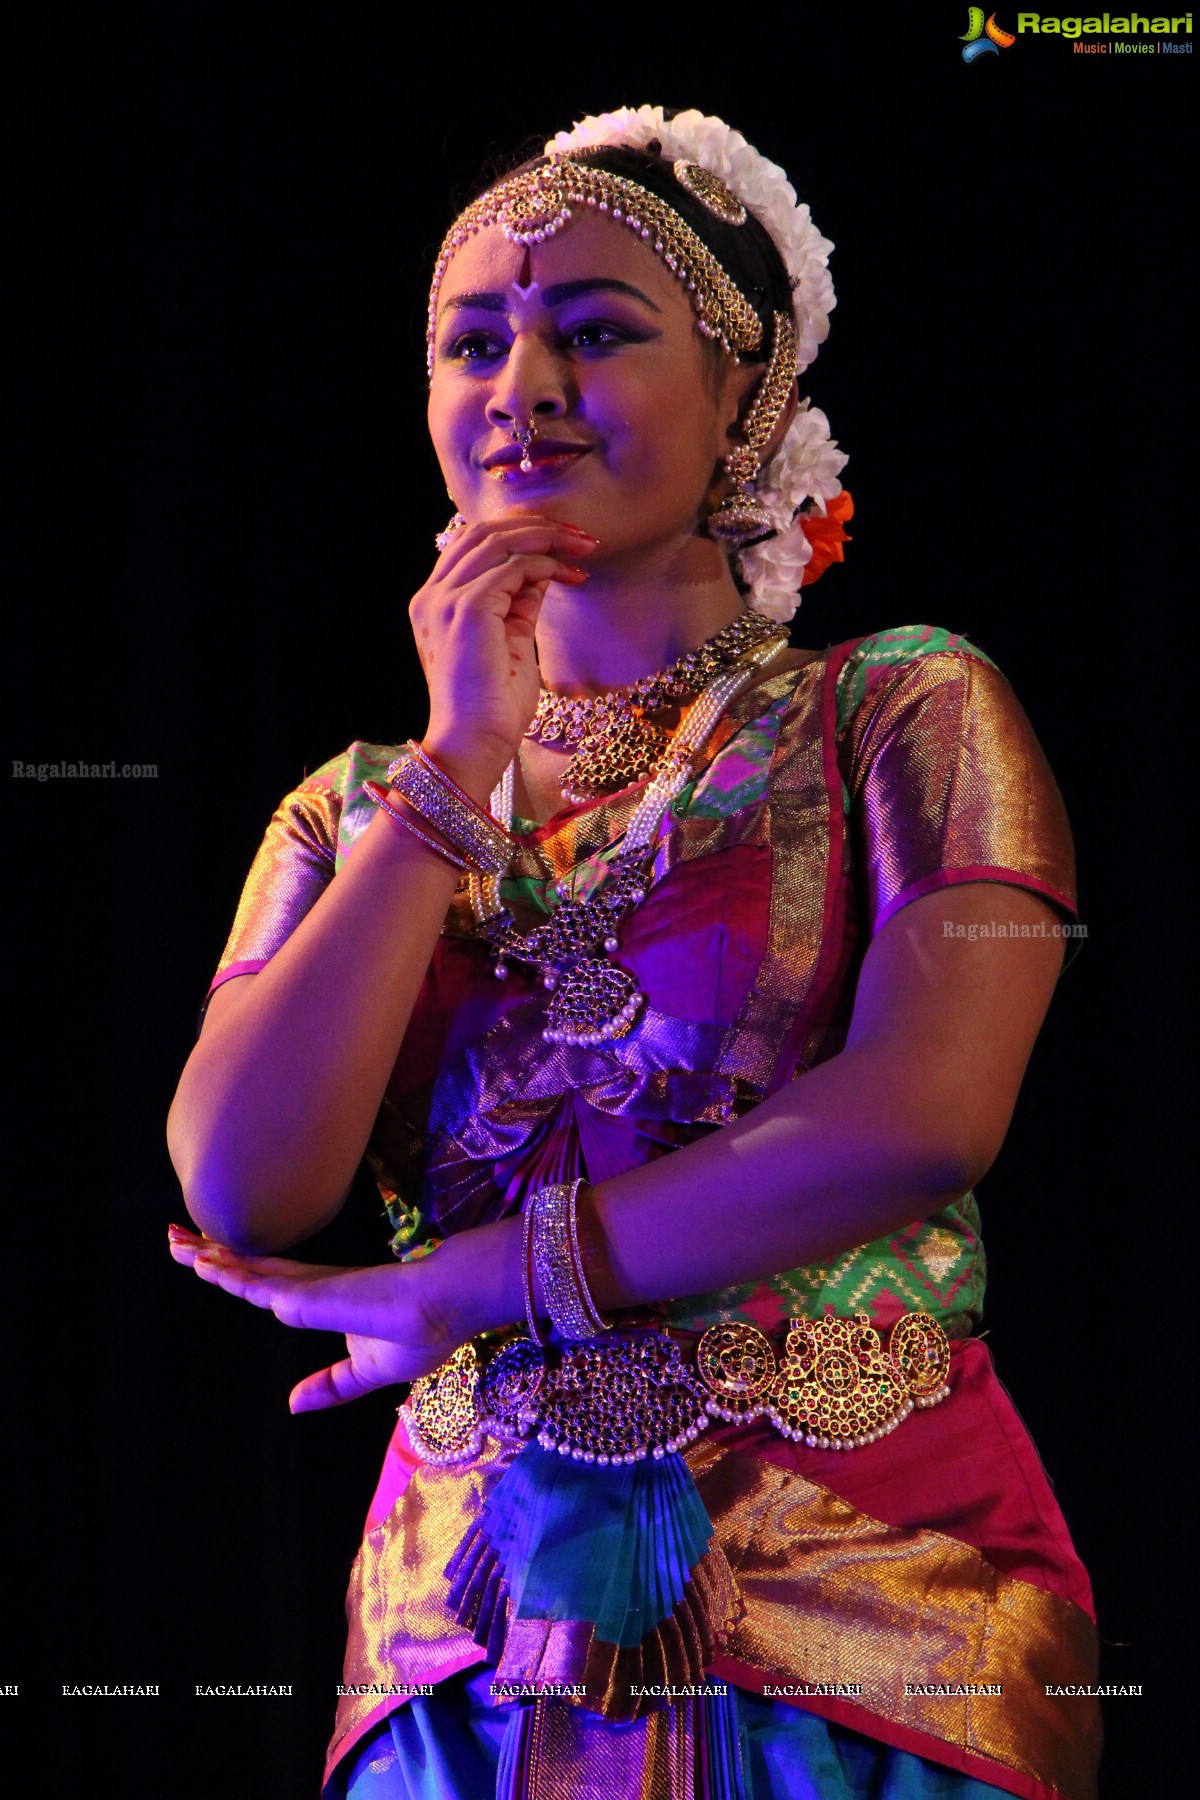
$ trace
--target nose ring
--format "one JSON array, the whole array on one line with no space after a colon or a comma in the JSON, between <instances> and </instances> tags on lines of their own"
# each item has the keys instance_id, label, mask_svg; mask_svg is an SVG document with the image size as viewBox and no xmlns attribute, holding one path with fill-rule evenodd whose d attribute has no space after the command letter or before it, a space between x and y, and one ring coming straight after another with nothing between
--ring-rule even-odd
<instances>
[{"instance_id":1,"label":"nose ring","mask_svg":"<svg viewBox=\"0 0 1200 1800\"><path fill-rule=\"evenodd\" d=\"M510 433L511 440L520 446L522 454L519 466L522 472L531 472L533 467L530 452L533 441L539 434L531 411L528 426L524 428L515 424Z\"/></svg>"}]
</instances>

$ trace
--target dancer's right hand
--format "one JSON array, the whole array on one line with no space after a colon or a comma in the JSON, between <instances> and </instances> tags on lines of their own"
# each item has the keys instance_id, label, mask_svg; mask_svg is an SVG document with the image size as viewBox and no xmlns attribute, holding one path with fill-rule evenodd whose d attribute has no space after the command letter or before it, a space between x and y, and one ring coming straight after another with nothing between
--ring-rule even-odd
<instances>
[{"instance_id":1,"label":"dancer's right hand","mask_svg":"<svg viewBox=\"0 0 1200 1800\"><path fill-rule=\"evenodd\" d=\"M461 528L440 555L428 580L411 601L409 613L430 696L430 720L423 747L464 790L482 805L517 750L536 709L540 684L534 644L535 625L549 583L578 586L589 578L577 560L595 550L598 540L589 534L533 513L518 513Z\"/></svg>"},{"instance_id":2,"label":"dancer's right hand","mask_svg":"<svg viewBox=\"0 0 1200 1800\"><path fill-rule=\"evenodd\" d=\"M440 1284L430 1278L430 1257L412 1263L353 1268L307 1264L290 1258L244 1255L184 1227L169 1227L169 1248L174 1259L207 1282L272 1313L285 1325L344 1334L347 1357L306 1377L291 1391L292 1412L319 1409L343 1403L385 1385L412 1381L435 1370L463 1340L440 1301Z\"/></svg>"}]
</instances>

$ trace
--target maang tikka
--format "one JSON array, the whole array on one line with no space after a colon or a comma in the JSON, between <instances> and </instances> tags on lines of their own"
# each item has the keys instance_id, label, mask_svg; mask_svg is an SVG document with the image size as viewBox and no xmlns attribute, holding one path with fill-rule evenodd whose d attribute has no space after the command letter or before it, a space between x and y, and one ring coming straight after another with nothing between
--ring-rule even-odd
<instances>
[{"instance_id":1,"label":"maang tikka","mask_svg":"<svg viewBox=\"0 0 1200 1800\"><path fill-rule=\"evenodd\" d=\"M710 536L734 544L741 544L775 530L754 485L762 466L762 454L778 426L790 398L796 374L797 348L794 321L785 313L775 312L770 358L743 427L743 442L731 448L722 462L731 485L729 493L706 522Z\"/></svg>"}]
</instances>

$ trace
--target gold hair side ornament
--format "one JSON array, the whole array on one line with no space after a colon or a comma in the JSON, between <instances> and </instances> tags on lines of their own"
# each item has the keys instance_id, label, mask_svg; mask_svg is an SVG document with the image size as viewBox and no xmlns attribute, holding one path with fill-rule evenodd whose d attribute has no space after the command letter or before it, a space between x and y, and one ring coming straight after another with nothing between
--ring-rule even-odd
<instances>
[{"instance_id":1,"label":"gold hair side ornament","mask_svg":"<svg viewBox=\"0 0 1200 1800\"><path fill-rule=\"evenodd\" d=\"M719 178L696 162L681 158L673 162L673 174L678 183L704 206L716 218L723 223L734 226L744 225L748 216L746 208L728 186Z\"/></svg>"},{"instance_id":2,"label":"gold hair side ornament","mask_svg":"<svg viewBox=\"0 0 1200 1800\"><path fill-rule=\"evenodd\" d=\"M684 285L702 335L719 342L730 357L759 347L763 327L754 308L709 249L675 209L635 181L569 156L553 155L544 166L509 177L468 206L446 233L435 266L428 309L428 366L431 375L441 284L454 253L480 231L498 226L510 242L526 247L546 241L567 225L578 209L591 209L633 230ZM710 176L702 202L719 217L718 203L728 208L738 204L723 184ZM721 202L715 191L718 187L727 198Z\"/></svg>"},{"instance_id":3,"label":"gold hair side ornament","mask_svg":"<svg viewBox=\"0 0 1200 1800\"><path fill-rule=\"evenodd\" d=\"M775 529L754 486L762 465L762 454L778 426L791 394L798 364L795 325L785 313L775 313L771 355L742 430L744 441L727 452L723 466L731 484L730 492L708 520L709 535L722 541L740 545Z\"/></svg>"}]
</instances>

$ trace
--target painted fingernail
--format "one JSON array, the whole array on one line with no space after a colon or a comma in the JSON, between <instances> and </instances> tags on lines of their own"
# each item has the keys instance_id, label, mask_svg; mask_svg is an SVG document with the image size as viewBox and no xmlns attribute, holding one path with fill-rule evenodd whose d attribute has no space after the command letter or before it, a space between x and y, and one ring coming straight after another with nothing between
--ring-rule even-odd
<instances>
[{"instance_id":1,"label":"painted fingernail","mask_svg":"<svg viewBox=\"0 0 1200 1800\"><path fill-rule=\"evenodd\" d=\"M564 524L561 528L577 537L588 540L594 544L598 544L600 540L593 534L581 528L571 524Z\"/></svg>"},{"instance_id":2,"label":"painted fingernail","mask_svg":"<svg viewBox=\"0 0 1200 1800\"><path fill-rule=\"evenodd\" d=\"M569 582L584 583L590 578L590 571L567 563L559 563L556 579Z\"/></svg>"}]
</instances>

